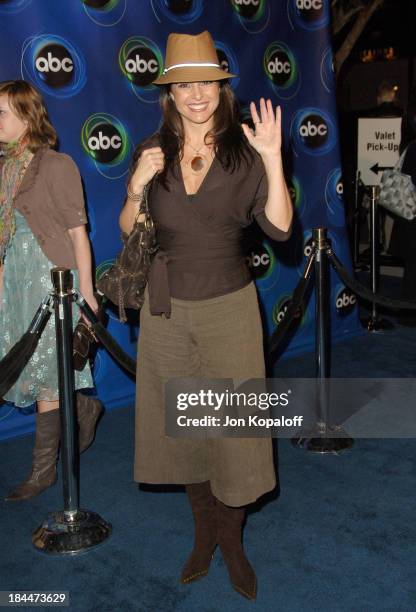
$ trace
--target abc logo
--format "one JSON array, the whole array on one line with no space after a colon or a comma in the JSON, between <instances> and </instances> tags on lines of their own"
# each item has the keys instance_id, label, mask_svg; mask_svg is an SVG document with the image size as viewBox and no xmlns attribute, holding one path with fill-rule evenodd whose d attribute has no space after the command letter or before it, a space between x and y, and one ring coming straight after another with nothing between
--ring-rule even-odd
<instances>
[{"instance_id":1,"label":"abc logo","mask_svg":"<svg viewBox=\"0 0 416 612\"><path fill-rule=\"evenodd\" d=\"M125 69L130 79L135 85L144 87L149 85L157 78L159 71L159 64L153 51L148 47L141 45L133 48L129 54L125 61Z\"/></svg>"},{"instance_id":2,"label":"abc logo","mask_svg":"<svg viewBox=\"0 0 416 612\"><path fill-rule=\"evenodd\" d=\"M224 71L229 72L229 61L225 53L222 49L221 49L216 48L218 49L216 49L221 69L226 70Z\"/></svg>"},{"instance_id":3,"label":"abc logo","mask_svg":"<svg viewBox=\"0 0 416 612\"><path fill-rule=\"evenodd\" d=\"M313 240L311 236L305 243L303 249L303 253L306 258L308 258L311 254L312 250L312 246Z\"/></svg>"},{"instance_id":4,"label":"abc logo","mask_svg":"<svg viewBox=\"0 0 416 612\"><path fill-rule=\"evenodd\" d=\"M92 8L100 10L101 9L106 9L109 4L110 4L112 0L83 0L84 4Z\"/></svg>"},{"instance_id":5,"label":"abc logo","mask_svg":"<svg viewBox=\"0 0 416 612\"><path fill-rule=\"evenodd\" d=\"M276 325L279 325L282 321L287 311L291 301L291 297L289 297L276 304L273 313L273 320ZM303 315L303 305L294 313L294 320L299 320Z\"/></svg>"},{"instance_id":6,"label":"abc logo","mask_svg":"<svg viewBox=\"0 0 416 612\"><path fill-rule=\"evenodd\" d=\"M299 195L298 190L294 183L291 179L287 179L286 182L291 200L293 205L295 205L298 199Z\"/></svg>"},{"instance_id":7,"label":"abc logo","mask_svg":"<svg viewBox=\"0 0 416 612\"><path fill-rule=\"evenodd\" d=\"M337 181L336 186L336 192L339 197L342 198L344 191L342 179L341 179Z\"/></svg>"},{"instance_id":8,"label":"abc logo","mask_svg":"<svg viewBox=\"0 0 416 612\"><path fill-rule=\"evenodd\" d=\"M55 88L62 87L69 84L73 79L74 66L72 57L67 49L61 45L54 43L45 46L39 51L35 60L35 67L44 82L49 86Z\"/></svg>"},{"instance_id":9,"label":"abc logo","mask_svg":"<svg viewBox=\"0 0 416 612\"><path fill-rule=\"evenodd\" d=\"M169 10L174 14L181 15L190 12L193 6L193 0L167 0L166 3Z\"/></svg>"},{"instance_id":10,"label":"abc logo","mask_svg":"<svg viewBox=\"0 0 416 612\"><path fill-rule=\"evenodd\" d=\"M328 127L326 121L321 116L314 114L310 114L303 119L299 127L299 135L303 141L308 147L313 149L318 148L324 145L328 138Z\"/></svg>"},{"instance_id":11,"label":"abc logo","mask_svg":"<svg viewBox=\"0 0 416 612\"><path fill-rule=\"evenodd\" d=\"M278 50L272 54L267 64L267 70L273 81L276 85L281 86L285 85L290 78L292 74L292 66L289 58L286 52L282 50Z\"/></svg>"},{"instance_id":12,"label":"abc logo","mask_svg":"<svg viewBox=\"0 0 416 612\"><path fill-rule=\"evenodd\" d=\"M261 4L261 0L232 0L233 4L235 8L242 17L249 19L256 17Z\"/></svg>"},{"instance_id":13,"label":"abc logo","mask_svg":"<svg viewBox=\"0 0 416 612\"><path fill-rule=\"evenodd\" d=\"M94 128L89 136L87 143L90 151L95 160L100 163L107 164L115 160L119 154L122 147L122 139L120 133L116 127L109 123L101 123Z\"/></svg>"},{"instance_id":14,"label":"abc logo","mask_svg":"<svg viewBox=\"0 0 416 612\"><path fill-rule=\"evenodd\" d=\"M318 20L322 18L324 9L323 0L293 0L299 15L304 22L308 22L310 23Z\"/></svg>"},{"instance_id":15,"label":"abc logo","mask_svg":"<svg viewBox=\"0 0 416 612\"><path fill-rule=\"evenodd\" d=\"M268 271L271 264L271 258L268 252L260 241L259 243L256 242L250 249L247 254L246 257L247 262L253 277L256 278L260 278L267 274Z\"/></svg>"},{"instance_id":16,"label":"abc logo","mask_svg":"<svg viewBox=\"0 0 416 612\"><path fill-rule=\"evenodd\" d=\"M338 294L335 303L338 315L344 316L350 314L353 310L357 302L356 295L349 290L344 287Z\"/></svg>"}]
</instances>

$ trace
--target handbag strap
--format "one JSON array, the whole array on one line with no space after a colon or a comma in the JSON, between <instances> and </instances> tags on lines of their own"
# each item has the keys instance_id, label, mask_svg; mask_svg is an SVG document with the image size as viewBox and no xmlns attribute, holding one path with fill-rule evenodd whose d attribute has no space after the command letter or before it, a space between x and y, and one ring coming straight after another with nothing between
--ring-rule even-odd
<instances>
[{"instance_id":1,"label":"handbag strap","mask_svg":"<svg viewBox=\"0 0 416 612\"><path fill-rule=\"evenodd\" d=\"M407 146L402 153L395 166L394 165L394 169L400 172L401 172L402 167L405 159L408 148Z\"/></svg>"},{"instance_id":2,"label":"handbag strap","mask_svg":"<svg viewBox=\"0 0 416 612\"><path fill-rule=\"evenodd\" d=\"M145 213L147 217L150 213L148 199L148 194L150 190L151 185L154 179L154 176L145 186L143 192L142 202L141 203L136 218L137 219L139 215Z\"/></svg>"}]
</instances>

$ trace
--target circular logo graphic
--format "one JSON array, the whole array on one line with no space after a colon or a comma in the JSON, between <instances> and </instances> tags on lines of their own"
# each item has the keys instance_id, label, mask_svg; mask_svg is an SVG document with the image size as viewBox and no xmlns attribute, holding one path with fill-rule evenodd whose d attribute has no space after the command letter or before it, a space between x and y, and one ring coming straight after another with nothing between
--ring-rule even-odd
<instances>
[{"instance_id":1,"label":"circular logo graphic","mask_svg":"<svg viewBox=\"0 0 416 612\"><path fill-rule=\"evenodd\" d=\"M313 108L305 108L296 112L292 120L290 131L295 150L300 151L316 156L322 155L327 153L335 146L336 140L336 135L335 124L329 114L321 109Z\"/></svg>"},{"instance_id":2,"label":"circular logo graphic","mask_svg":"<svg viewBox=\"0 0 416 612\"><path fill-rule=\"evenodd\" d=\"M114 258L110 259L105 260L99 264L96 268L95 276L95 280L97 281L101 278L104 273L110 269L115 262Z\"/></svg>"},{"instance_id":3,"label":"circular logo graphic","mask_svg":"<svg viewBox=\"0 0 416 612\"><path fill-rule=\"evenodd\" d=\"M231 3L238 14L243 18L247 20L257 21L264 15L266 3L266 0L231 0Z\"/></svg>"},{"instance_id":4,"label":"circular logo graphic","mask_svg":"<svg viewBox=\"0 0 416 612\"><path fill-rule=\"evenodd\" d=\"M125 14L127 6L127 0L82 0L84 7L84 11L91 20L98 25L106 27L114 26L121 21Z\"/></svg>"},{"instance_id":5,"label":"circular logo graphic","mask_svg":"<svg viewBox=\"0 0 416 612\"><path fill-rule=\"evenodd\" d=\"M265 30L269 24L270 20L270 12L269 0L230 0L232 6L239 19L241 25L248 33L257 34Z\"/></svg>"},{"instance_id":6,"label":"circular logo graphic","mask_svg":"<svg viewBox=\"0 0 416 612\"><path fill-rule=\"evenodd\" d=\"M192 22L199 18L203 12L204 4L203 0L150 0L154 13L159 22L161 21L160 16L161 15L178 24L187 24Z\"/></svg>"},{"instance_id":7,"label":"circular logo graphic","mask_svg":"<svg viewBox=\"0 0 416 612\"><path fill-rule=\"evenodd\" d=\"M276 284L279 274L279 266L273 250L267 240L262 240L259 238L253 238L247 243L246 254L246 260L251 273L260 291L264 291L268 290Z\"/></svg>"},{"instance_id":8,"label":"circular logo graphic","mask_svg":"<svg viewBox=\"0 0 416 612\"><path fill-rule=\"evenodd\" d=\"M33 0L0 0L0 14L10 14L17 13L21 11L27 7Z\"/></svg>"},{"instance_id":9,"label":"circular logo graphic","mask_svg":"<svg viewBox=\"0 0 416 612\"><path fill-rule=\"evenodd\" d=\"M84 151L94 160L97 169L101 174L107 178L118 178L127 172L128 168L130 148L131 150L130 140L123 125L117 118L112 115L104 113L95 113L85 121L81 131L81 140ZM111 168L118 167L122 165L122 174L119 173L119 167L117 176L113 176L111 172Z\"/></svg>"},{"instance_id":10,"label":"circular logo graphic","mask_svg":"<svg viewBox=\"0 0 416 612\"><path fill-rule=\"evenodd\" d=\"M221 68L227 72L238 75L239 73L239 66L238 61L236 55L232 49L221 41L215 41L215 45L219 61ZM237 77L230 80L230 83L233 88L237 87L240 79Z\"/></svg>"},{"instance_id":11,"label":"circular logo graphic","mask_svg":"<svg viewBox=\"0 0 416 612\"><path fill-rule=\"evenodd\" d=\"M357 299L355 294L348 288L342 285L338 285L334 291L335 299L335 307L337 315L341 317L344 317L352 313L357 305Z\"/></svg>"},{"instance_id":12,"label":"circular logo graphic","mask_svg":"<svg viewBox=\"0 0 416 612\"><path fill-rule=\"evenodd\" d=\"M66 98L77 94L86 83L86 73L85 62L80 52L68 40L56 35L45 35L31 38L24 42L22 54L22 78L31 81L43 91L56 98Z\"/></svg>"},{"instance_id":13,"label":"circular logo graphic","mask_svg":"<svg viewBox=\"0 0 416 612\"><path fill-rule=\"evenodd\" d=\"M284 43L279 41L275 41L268 46L264 54L263 61L263 66L265 73L272 85L277 96L284 99L290 99L298 92L300 85L300 77L297 63L293 54L289 47Z\"/></svg>"},{"instance_id":14,"label":"circular logo graphic","mask_svg":"<svg viewBox=\"0 0 416 612\"><path fill-rule=\"evenodd\" d=\"M119 52L119 65L122 72L131 84L132 88L136 95L144 101L157 101L159 97L159 92L156 86L151 83L160 76L163 70L163 62L161 52L155 43L150 39L143 37L131 37L124 42Z\"/></svg>"},{"instance_id":15,"label":"circular logo graphic","mask_svg":"<svg viewBox=\"0 0 416 612\"><path fill-rule=\"evenodd\" d=\"M72 83L74 76L74 62L69 50L62 45L55 43L49 43L42 47L37 53L35 59L35 68L49 87L56 88L64 87Z\"/></svg>"},{"instance_id":16,"label":"circular logo graphic","mask_svg":"<svg viewBox=\"0 0 416 612\"><path fill-rule=\"evenodd\" d=\"M329 22L330 15L329 6L329 2L326 0L288 0L288 12L289 20L293 28L293 21L297 25L308 30L315 30L325 27Z\"/></svg>"},{"instance_id":17,"label":"circular logo graphic","mask_svg":"<svg viewBox=\"0 0 416 612\"><path fill-rule=\"evenodd\" d=\"M126 12L127 6L127 0L82 0L82 1L86 15L97 25L105 27L110 27L118 24L123 18Z\"/></svg>"},{"instance_id":18,"label":"circular logo graphic","mask_svg":"<svg viewBox=\"0 0 416 612\"><path fill-rule=\"evenodd\" d=\"M292 177L286 180L289 192L291 197L292 203L296 210L300 219L305 211L306 203L306 196L304 190L302 190L301 185L298 179L294 174Z\"/></svg>"},{"instance_id":19,"label":"circular logo graphic","mask_svg":"<svg viewBox=\"0 0 416 612\"><path fill-rule=\"evenodd\" d=\"M278 299L273 307L272 312L272 321L277 328L282 321L289 306L292 299L292 296L288 294L283 294ZM295 314L293 320L299 322L302 327L306 321L306 317L305 308L303 304L302 304Z\"/></svg>"},{"instance_id":20,"label":"circular logo graphic","mask_svg":"<svg viewBox=\"0 0 416 612\"><path fill-rule=\"evenodd\" d=\"M82 0L83 4L87 6L98 10L105 11L109 11L113 9L119 2L119 0Z\"/></svg>"},{"instance_id":21,"label":"circular logo graphic","mask_svg":"<svg viewBox=\"0 0 416 612\"><path fill-rule=\"evenodd\" d=\"M324 87L329 94L334 90L335 84L335 73L334 68L332 48L330 46L324 50L321 61L320 71L321 81Z\"/></svg>"},{"instance_id":22,"label":"circular logo graphic","mask_svg":"<svg viewBox=\"0 0 416 612\"><path fill-rule=\"evenodd\" d=\"M340 227L345 224L345 217L343 195L343 186L341 170L340 168L334 168L328 175L325 188L325 198L328 209L328 216L333 224Z\"/></svg>"}]
</instances>

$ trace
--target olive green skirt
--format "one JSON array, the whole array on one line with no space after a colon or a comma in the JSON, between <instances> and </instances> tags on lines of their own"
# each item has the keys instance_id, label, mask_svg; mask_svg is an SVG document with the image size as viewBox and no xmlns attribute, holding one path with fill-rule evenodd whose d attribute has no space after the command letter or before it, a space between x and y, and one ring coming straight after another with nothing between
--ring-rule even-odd
<instances>
[{"instance_id":1,"label":"olive green skirt","mask_svg":"<svg viewBox=\"0 0 416 612\"><path fill-rule=\"evenodd\" d=\"M141 313L137 374L135 458L134 478L137 482L159 484L187 484L210 480L214 496L229 506L241 506L252 502L276 486L276 481L271 438L170 438L165 436L165 383L171 378L231 378L239 380L265 377L262 328L255 285L251 283L242 289L216 298L198 301L172 299L171 319L150 314L147 294Z\"/></svg>"}]
</instances>

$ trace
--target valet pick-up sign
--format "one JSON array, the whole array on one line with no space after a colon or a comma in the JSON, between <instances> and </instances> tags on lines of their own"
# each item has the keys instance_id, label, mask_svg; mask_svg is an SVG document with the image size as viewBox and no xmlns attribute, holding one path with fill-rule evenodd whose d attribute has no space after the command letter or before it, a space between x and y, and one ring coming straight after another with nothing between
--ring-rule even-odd
<instances>
[{"instance_id":1,"label":"valet pick-up sign","mask_svg":"<svg viewBox=\"0 0 416 612\"><path fill-rule=\"evenodd\" d=\"M375 185L379 184L383 170L394 167L399 157L399 149L401 134L401 118L360 118L358 124L358 156L357 167L361 174L361 180L367 185Z\"/></svg>"}]
</instances>

